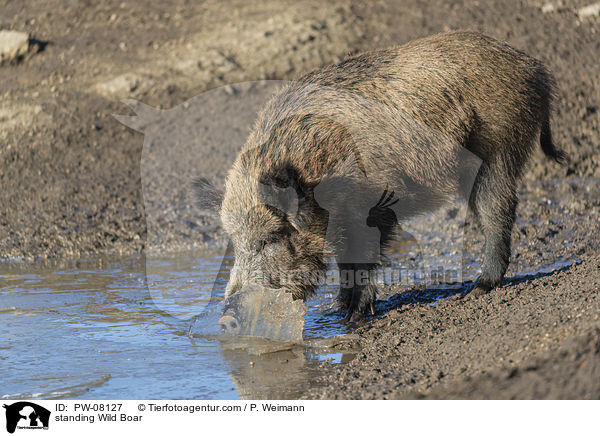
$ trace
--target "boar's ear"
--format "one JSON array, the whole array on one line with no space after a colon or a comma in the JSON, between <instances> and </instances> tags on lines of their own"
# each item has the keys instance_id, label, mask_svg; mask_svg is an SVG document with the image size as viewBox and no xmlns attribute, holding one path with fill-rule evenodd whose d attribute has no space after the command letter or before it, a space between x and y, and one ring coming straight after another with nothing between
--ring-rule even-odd
<instances>
[{"instance_id":1,"label":"boar's ear","mask_svg":"<svg viewBox=\"0 0 600 436\"><path fill-rule=\"evenodd\" d=\"M192 180L192 187L195 204L199 209L205 213L212 214L216 214L221 206L223 195L223 193L215 187L208 179L198 177Z\"/></svg>"}]
</instances>

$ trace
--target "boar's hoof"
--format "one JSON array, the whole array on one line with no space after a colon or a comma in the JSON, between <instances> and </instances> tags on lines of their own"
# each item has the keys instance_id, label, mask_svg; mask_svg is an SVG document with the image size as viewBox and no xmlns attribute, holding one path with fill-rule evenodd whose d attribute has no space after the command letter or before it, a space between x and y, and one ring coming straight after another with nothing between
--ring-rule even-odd
<instances>
[{"instance_id":1,"label":"boar's hoof","mask_svg":"<svg viewBox=\"0 0 600 436\"><path fill-rule=\"evenodd\" d=\"M356 310L354 311L348 311L348 312L344 319L344 322L354 323L358 322L363 319L365 314L361 311Z\"/></svg>"},{"instance_id":2,"label":"boar's hoof","mask_svg":"<svg viewBox=\"0 0 600 436\"><path fill-rule=\"evenodd\" d=\"M344 321L347 322L354 323L359 321L363 319L365 315L369 314L374 316L375 312L373 303L370 303L365 309L361 310L356 309L352 310L352 308L348 309L347 315L345 316ZM345 308L339 310L343 311L346 310Z\"/></svg>"},{"instance_id":3,"label":"boar's hoof","mask_svg":"<svg viewBox=\"0 0 600 436\"><path fill-rule=\"evenodd\" d=\"M490 292L490 289L486 289L482 287L477 286L467 295L467 299L473 299L484 295Z\"/></svg>"},{"instance_id":4,"label":"boar's hoof","mask_svg":"<svg viewBox=\"0 0 600 436\"><path fill-rule=\"evenodd\" d=\"M482 296L490 292L490 291L496 286L480 278L477 282L475 286L466 296L466 300L471 300Z\"/></svg>"},{"instance_id":5,"label":"boar's hoof","mask_svg":"<svg viewBox=\"0 0 600 436\"><path fill-rule=\"evenodd\" d=\"M240 329L239 322L232 316L228 315L224 315L219 319L218 324L222 333L230 334L234 335L239 333Z\"/></svg>"}]
</instances>

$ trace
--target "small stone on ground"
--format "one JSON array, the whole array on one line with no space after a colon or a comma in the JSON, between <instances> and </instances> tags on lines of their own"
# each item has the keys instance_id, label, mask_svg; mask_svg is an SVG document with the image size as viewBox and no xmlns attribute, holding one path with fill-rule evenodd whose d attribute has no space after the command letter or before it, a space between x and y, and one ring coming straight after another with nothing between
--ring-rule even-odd
<instances>
[{"instance_id":1,"label":"small stone on ground","mask_svg":"<svg viewBox=\"0 0 600 436\"><path fill-rule=\"evenodd\" d=\"M0 63L17 59L25 55L29 48L29 38L28 33L8 30L0 30Z\"/></svg>"}]
</instances>

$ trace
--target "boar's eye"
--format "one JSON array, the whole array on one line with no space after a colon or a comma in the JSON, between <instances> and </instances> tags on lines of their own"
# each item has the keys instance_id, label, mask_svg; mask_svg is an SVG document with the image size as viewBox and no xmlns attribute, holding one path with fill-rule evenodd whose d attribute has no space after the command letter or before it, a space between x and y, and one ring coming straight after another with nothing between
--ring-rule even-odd
<instances>
[{"instance_id":1,"label":"boar's eye","mask_svg":"<svg viewBox=\"0 0 600 436\"><path fill-rule=\"evenodd\" d=\"M264 237L260 240L258 242L255 247L257 251L264 249L268 245L277 243L281 242L284 238L286 233L282 231L276 231L278 232L273 232Z\"/></svg>"}]
</instances>

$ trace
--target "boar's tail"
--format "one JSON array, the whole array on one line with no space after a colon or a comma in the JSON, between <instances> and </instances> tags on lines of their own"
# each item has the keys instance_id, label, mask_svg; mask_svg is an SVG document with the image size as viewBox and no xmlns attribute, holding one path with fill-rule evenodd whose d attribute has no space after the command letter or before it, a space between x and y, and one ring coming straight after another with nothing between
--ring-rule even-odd
<instances>
[{"instance_id":1,"label":"boar's tail","mask_svg":"<svg viewBox=\"0 0 600 436\"><path fill-rule=\"evenodd\" d=\"M564 164L568 162L568 158L566 154L563 150L559 149L554 145L551 132L550 125L548 118L542 124L540 139L541 147L545 155L553 159L560 164Z\"/></svg>"}]
</instances>

